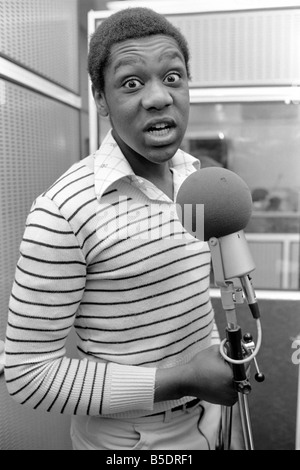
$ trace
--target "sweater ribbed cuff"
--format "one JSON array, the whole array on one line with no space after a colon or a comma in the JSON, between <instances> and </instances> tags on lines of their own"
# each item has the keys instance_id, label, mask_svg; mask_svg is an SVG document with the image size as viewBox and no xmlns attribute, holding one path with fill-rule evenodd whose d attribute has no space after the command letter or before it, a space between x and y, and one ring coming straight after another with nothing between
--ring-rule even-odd
<instances>
[{"instance_id":1,"label":"sweater ribbed cuff","mask_svg":"<svg viewBox=\"0 0 300 470\"><path fill-rule=\"evenodd\" d=\"M155 378L156 368L148 368L136 366L131 366L121 365L113 363L109 363L106 371L105 386L103 399L102 414L113 414L136 410L141 410L152 411L154 406Z\"/></svg>"}]
</instances>

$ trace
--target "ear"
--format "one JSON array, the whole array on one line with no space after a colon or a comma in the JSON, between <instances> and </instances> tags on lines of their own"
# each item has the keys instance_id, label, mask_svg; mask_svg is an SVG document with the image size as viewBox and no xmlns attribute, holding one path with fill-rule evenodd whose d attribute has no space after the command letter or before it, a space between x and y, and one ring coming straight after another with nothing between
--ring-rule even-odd
<instances>
[{"instance_id":1,"label":"ear","mask_svg":"<svg viewBox=\"0 0 300 470\"><path fill-rule=\"evenodd\" d=\"M96 106L99 114L103 117L107 117L109 114L109 112L107 104L104 93L102 92L97 91L93 85L92 87L92 91Z\"/></svg>"}]
</instances>

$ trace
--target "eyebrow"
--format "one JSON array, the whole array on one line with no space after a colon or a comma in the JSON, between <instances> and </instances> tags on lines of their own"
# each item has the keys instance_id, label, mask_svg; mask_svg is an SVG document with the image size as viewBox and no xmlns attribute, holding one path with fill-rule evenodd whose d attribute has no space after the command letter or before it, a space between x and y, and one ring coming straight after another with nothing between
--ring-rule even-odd
<instances>
[{"instance_id":1,"label":"eyebrow","mask_svg":"<svg viewBox=\"0 0 300 470\"><path fill-rule=\"evenodd\" d=\"M166 58L173 59L179 58L182 62L182 59L184 62L184 58L182 54L178 51L169 51L171 52L166 52L162 53L162 54L159 58L159 62L160 62Z\"/></svg>"},{"instance_id":2,"label":"eyebrow","mask_svg":"<svg viewBox=\"0 0 300 470\"><path fill-rule=\"evenodd\" d=\"M114 72L116 72L120 67L130 65L134 65L138 63L147 63L142 58L136 57L137 58L131 57L133 58L124 58L119 60L114 67Z\"/></svg>"},{"instance_id":3,"label":"eyebrow","mask_svg":"<svg viewBox=\"0 0 300 470\"><path fill-rule=\"evenodd\" d=\"M114 74L121 66L134 65L141 63L146 64L145 60L139 57L129 57L127 58L123 58L118 61L114 67ZM159 62L161 62L167 58L172 60L178 58L182 61L183 60L184 62L184 59L182 55L179 51L174 51L170 52L163 52L159 58Z\"/></svg>"}]
</instances>

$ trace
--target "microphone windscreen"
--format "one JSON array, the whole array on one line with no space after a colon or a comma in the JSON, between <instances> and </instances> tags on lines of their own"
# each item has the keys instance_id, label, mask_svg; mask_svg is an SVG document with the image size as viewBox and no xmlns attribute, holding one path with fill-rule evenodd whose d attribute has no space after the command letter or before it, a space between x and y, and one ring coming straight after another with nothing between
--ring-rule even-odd
<instances>
[{"instance_id":1,"label":"microphone windscreen","mask_svg":"<svg viewBox=\"0 0 300 470\"><path fill-rule=\"evenodd\" d=\"M251 192L244 180L235 173L229 170L218 167L208 167L196 171L187 177L182 184L179 189L176 200L176 204L178 216L183 226L194 236L201 239L208 240L212 237L218 238L243 230L249 222L252 212L252 199ZM188 205L192 205L192 218L196 217L195 205L204 205L204 217L202 231L194 228L199 221L193 220L192 223L186 224L184 214L187 209ZM189 228L193 226L193 233ZM198 236L201 231L202 237Z\"/></svg>"}]
</instances>

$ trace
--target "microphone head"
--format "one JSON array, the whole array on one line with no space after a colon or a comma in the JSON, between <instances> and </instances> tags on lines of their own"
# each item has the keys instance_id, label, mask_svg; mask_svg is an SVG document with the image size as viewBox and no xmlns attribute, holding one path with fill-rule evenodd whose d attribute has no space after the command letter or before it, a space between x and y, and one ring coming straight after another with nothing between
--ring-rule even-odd
<instances>
[{"instance_id":1,"label":"microphone head","mask_svg":"<svg viewBox=\"0 0 300 470\"><path fill-rule=\"evenodd\" d=\"M186 178L179 189L176 201L177 212L179 219L188 232L196 238L207 241L212 237L218 238L243 230L249 222L252 212L252 199L251 192L245 181L235 173L229 170L218 167L208 167L199 170L193 173ZM196 220L197 211L195 205L204 205L204 220L200 221L204 226L199 227L199 220ZM185 211L189 216L185 218ZM193 220L185 220L189 218Z\"/></svg>"}]
</instances>

